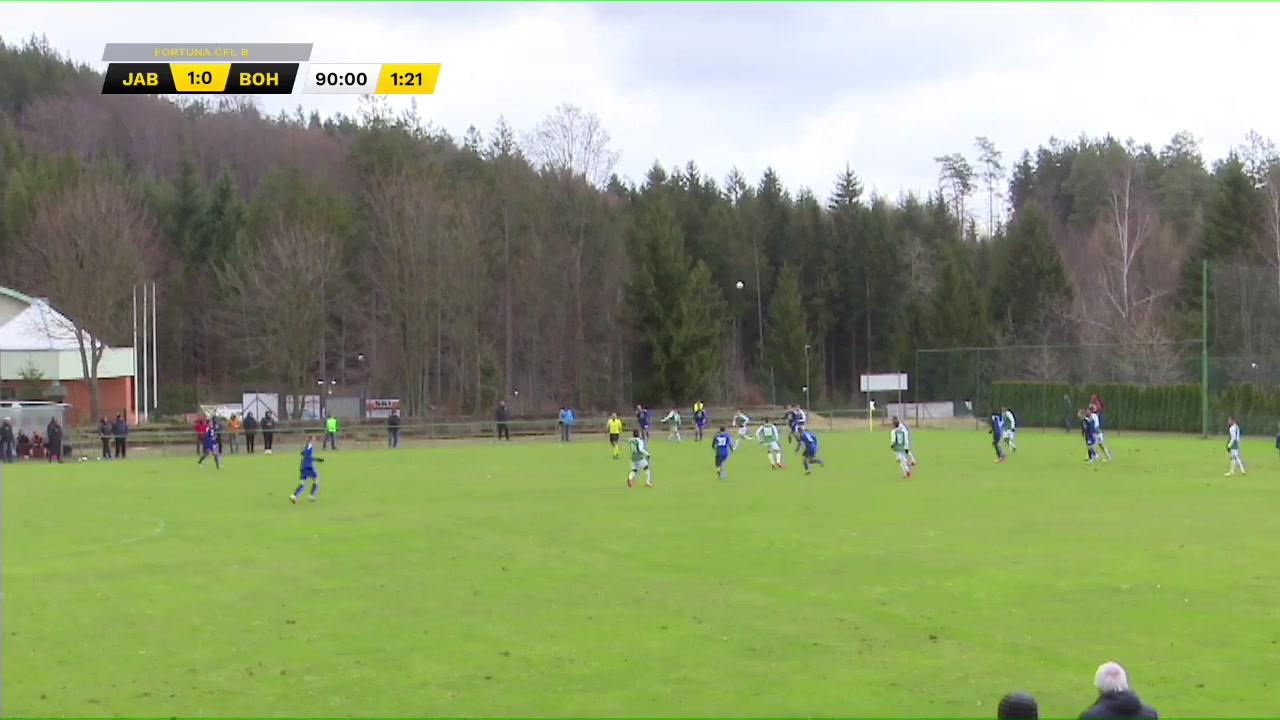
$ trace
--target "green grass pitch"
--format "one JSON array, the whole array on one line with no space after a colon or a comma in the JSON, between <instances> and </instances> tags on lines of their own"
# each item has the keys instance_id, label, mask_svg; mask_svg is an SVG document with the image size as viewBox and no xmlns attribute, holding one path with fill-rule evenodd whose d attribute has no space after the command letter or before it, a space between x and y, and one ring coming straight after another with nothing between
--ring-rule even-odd
<instances>
[{"instance_id":1,"label":"green grass pitch","mask_svg":"<svg viewBox=\"0 0 1280 720\"><path fill-rule=\"evenodd\" d=\"M1280 654L1279 461L1269 439L1245 442L1248 477L1226 478L1225 440L1111 435L1115 464L1086 467L1078 434L1023 431L1011 462L997 466L980 432L916 431L918 475L900 479L884 432L821 433L827 467L805 477L789 449L787 470L771 472L762 446L748 444L730 463L728 481L716 481L709 446L652 441L656 488L625 488L626 467L600 439L323 453L321 500L295 507L286 501L297 475L296 445L270 457L229 456L222 472L185 458L10 467L3 474L3 703L9 716L806 716L991 717L1003 692L1023 688L1039 697L1043 716L1076 716L1092 699L1092 672L1111 658L1128 666L1136 690L1169 717L1274 716L1280 697L1274 667Z\"/></svg>"}]
</instances>

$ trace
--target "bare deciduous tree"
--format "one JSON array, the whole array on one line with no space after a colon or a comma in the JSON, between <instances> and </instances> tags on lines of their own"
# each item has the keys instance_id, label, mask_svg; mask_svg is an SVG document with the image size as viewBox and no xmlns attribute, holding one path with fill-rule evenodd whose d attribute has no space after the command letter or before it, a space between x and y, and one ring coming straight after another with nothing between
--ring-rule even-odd
<instances>
[{"instance_id":1,"label":"bare deciduous tree","mask_svg":"<svg viewBox=\"0 0 1280 720\"><path fill-rule=\"evenodd\" d=\"M63 330L77 339L83 374L90 388L92 417L100 417L101 402L98 378L99 363L108 343L124 342L132 329L132 306L134 286L149 278L148 269L159 251L158 235L154 224L131 195L112 179L89 175L65 191L40 202L29 235L29 256L35 259L37 288L72 324Z\"/></svg>"},{"instance_id":2,"label":"bare deciduous tree","mask_svg":"<svg viewBox=\"0 0 1280 720\"><path fill-rule=\"evenodd\" d=\"M561 395L572 401L574 393L588 382L583 373L584 365L594 362L587 347L587 303L602 279L587 266L599 255L587 248L614 250L622 239L611 225L608 204L593 188L604 188L619 160L619 154L610 148L610 137L597 116L573 105L558 106L555 112L536 127L526 140L526 153L544 173L552 178L552 200L555 205L555 234L564 239L557 247L561 252L558 262L573 302L567 309L560 303L553 304L552 321L561 326L554 331L572 351L556 356Z\"/></svg>"},{"instance_id":3,"label":"bare deciduous tree","mask_svg":"<svg viewBox=\"0 0 1280 720\"><path fill-rule=\"evenodd\" d=\"M21 125L28 140L37 146L62 151L71 151L83 161L92 162L108 150L108 131L111 125L111 116L101 98L76 98L56 96L49 96L36 101L22 114Z\"/></svg>"},{"instance_id":4,"label":"bare deciduous tree","mask_svg":"<svg viewBox=\"0 0 1280 720\"><path fill-rule=\"evenodd\" d=\"M1113 331L1120 331L1139 322L1139 317L1150 311L1151 305L1163 294L1145 284L1138 270L1147 247L1158 231L1158 220L1154 206L1147 198L1139 196L1136 174L1139 170L1131 152L1118 161L1110 179L1107 198L1104 265L1100 272L1100 288Z\"/></svg>"},{"instance_id":5,"label":"bare deciduous tree","mask_svg":"<svg viewBox=\"0 0 1280 720\"><path fill-rule=\"evenodd\" d=\"M597 115L572 104L562 104L548 117L536 126L526 139L526 153L538 168L554 174L565 174L583 179L592 187L603 188L612 174L621 155L610 147L611 137Z\"/></svg>"},{"instance_id":6,"label":"bare deciduous tree","mask_svg":"<svg viewBox=\"0 0 1280 720\"><path fill-rule=\"evenodd\" d=\"M374 178L370 189L369 219L372 230L366 268L380 305L387 314L395 341L404 390L403 397L406 414L419 415L430 406L430 385L431 348L437 348L442 316L442 281L449 277L444 246L449 220L445 194L431 177L406 172Z\"/></svg>"},{"instance_id":7,"label":"bare deciduous tree","mask_svg":"<svg viewBox=\"0 0 1280 720\"><path fill-rule=\"evenodd\" d=\"M987 231L989 236L994 236L1000 228L997 217L998 202L1002 193L1001 188L1006 175L1006 169L1003 163L1002 154L991 140L984 136L979 136L974 140L979 153L978 160L981 166L980 175L984 187L988 194L988 224Z\"/></svg>"},{"instance_id":8,"label":"bare deciduous tree","mask_svg":"<svg viewBox=\"0 0 1280 720\"><path fill-rule=\"evenodd\" d=\"M284 224L283 220L259 242L246 245L218 271L223 288L239 301L239 307L229 311L225 317L231 336L258 365L286 385L294 396L295 415L300 416L303 406L301 398L313 385L328 313L324 298L318 290L327 278L338 276L341 259L339 242L329 235L329 229Z\"/></svg>"},{"instance_id":9,"label":"bare deciduous tree","mask_svg":"<svg viewBox=\"0 0 1280 720\"><path fill-rule=\"evenodd\" d=\"M1254 181L1256 187L1262 193L1267 233L1267 247L1262 250L1276 274L1277 301L1280 302L1280 152L1273 141L1252 130L1246 136L1245 146L1240 150L1246 164L1246 170Z\"/></svg>"}]
</instances>

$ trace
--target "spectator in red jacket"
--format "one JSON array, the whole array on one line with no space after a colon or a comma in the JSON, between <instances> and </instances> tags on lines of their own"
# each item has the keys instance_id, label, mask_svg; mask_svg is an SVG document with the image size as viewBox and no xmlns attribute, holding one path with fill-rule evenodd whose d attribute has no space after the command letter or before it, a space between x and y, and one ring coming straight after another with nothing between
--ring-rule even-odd
<instances>
[{"instance_id":1,"label":"spectator in red jacket","mask_svg":"<svg viewBox=\"0 0 1280 720\"><path fill-rule=\"evenodd\" d=\"M201 453L203 449L203 440L209 426L209 421L202 415L197 420L195 424L196 444L197 454Z\"/></svg>"},{"instance_id":2,"label":"spectator in red jacket","mask_svg":"<svg viewBox=\"0 0 1280 720\"><path fill-rule=\"evenodd\" d=\"M1095 393L1091 396L1090 403L1093 407L1095 412L1098 416L1098 422L1099 430L1101 430L1104 425L1103 419L1104 413L1104 406L1099 395Z\"/></svg>"}]
</instances>

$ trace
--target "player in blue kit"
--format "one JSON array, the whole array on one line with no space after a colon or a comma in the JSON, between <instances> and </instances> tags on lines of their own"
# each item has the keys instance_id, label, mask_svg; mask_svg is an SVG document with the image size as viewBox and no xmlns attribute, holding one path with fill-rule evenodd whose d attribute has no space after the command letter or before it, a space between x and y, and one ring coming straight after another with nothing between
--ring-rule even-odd
<instances>
[{"instance_id":1,"label":"player in blue kit","mask_svg":"<svg viewBox=\"0 0 1280 720\"><path fill-rule=\"evenodd\" d=\"M803 409L797 405L793 407L793 414L791 422L791 437L796 443L796 452L800 451L803 445L801 438L807 422L807 415Z\"/></svg>"},{"instance_id":2,"label":"player in blue kit","mask_svg":"<svg viewBox=\"0 0 1280 720\"><path fill-rule=\"evenodd\" d=\"M813 465L825 466L825 463L817 457L818 449L819 445L818 440L814 434L802 425L800 427L800 443L803 447L802 457L806 475L811 474Z\"/></svg>"},{"instance_id":3,"label":"player in blue kit","mask_svg":"<svg viewBox=\"0 0 1280 720\"><path fill-rule=\"evenodd\" d=\"M636 405L636 411L637 425L640 431L640 437L647 442L649 438L650 420L650 415L649 410L641 405Z\"/></svg>"},{"instance_id":4,"label":"player in blue kit","mask_svg":"<svg viewBox=\"0 0 1280 720\"><path fill-rule=\"evenodd\" d=\"M1096 438L1093 430L1094 426L1092 421L1088 413L1082 409L1077 414L1080 421L1082 436L1086 444L1087 450L1087 464L1093 464L1098 457L1096 447Z\"/></svg>"},{"instance_id":5,"label":"player in blue kit","mask_svg":"<svg viewBox=\"0 0 1280 720\"><path fill-rule=\"evenodd\" d=\"M720 481L725 479L725 465L734 449L734 445L733 440L727 432L725 427L721 425L719 433L713 438L712 443L715 453L715 463Z\"/></svg>"},{"instance_id":6,"label":"player in blue kit","mask_svg":"<svg viewBox=\"0 0 1280 720\"><path fill-rule=\"evenodd\" d=\"M221 465L220 460L221 456L217 448L217 441L214 424L210 422L207 427L204 435L202 438L201 454L197 465L202 465L205 459L212 455L216 466L220 471Z\"/></svg>"},{"instance_id":7,"label":"player in blue kit","mask_svg":"<svg viewBox=\"0 0 1280 720\"><path fill-rule=\"evenodd\" d=\"M695 425L695 441L700 443L703 439L708 418L703 401L694 402L693 409L693 414Z\"/></svg>"},{"instance_id":8,"label":"player in blue kit","mask_svg":"<svg viewBox=\"0 0 1280 720\"><path fill-rule=\"evenodd\" d=\"M1004 435L1004 416L998 411L993 411L989 418L990 430L992 437L992 444L997 456L995 462L1000 463L1005 462L1005 455L1000 445Z\"/></svg>"},{"instance_id":9,"label":"player in blue kit","mask_svg":"<svg viewBox=\"0 0 1280 720\"><path fill-rule=\"evenodd\" d=\"M323 462L323 458L315 457L313 448L314 436L310 436L301 453L300 483L290 497L292 503L296 504L306 484L307 480L311 480L310 500L315 501L317 496L319 479L314 463Z\"/></svg>"}]
</instances>

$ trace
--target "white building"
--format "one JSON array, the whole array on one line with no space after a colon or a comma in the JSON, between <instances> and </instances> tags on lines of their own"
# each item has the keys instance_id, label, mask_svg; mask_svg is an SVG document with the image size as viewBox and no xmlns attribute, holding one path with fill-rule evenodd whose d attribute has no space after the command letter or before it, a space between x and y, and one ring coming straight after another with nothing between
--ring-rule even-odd
<instances>
[{"instance_id":1,"label":"white building","mask_svg":"<svg viewBox=\"0 0 1280 720\"><path fill-rule=\"evenodd\" d=\"M73 323L44 300L30 297L11 289L0 287L0 400L13 400L23 380L34 371L46 382L59 382L66 391L67 422L76 423L89 421L90 394ZM129 414L131 422L137 420L134 393L136 358L133 348L108 348L104 351L97 368L102 411L112 416L123 410ZM91 338L86 331L86 349Z\"/></svg>"}]
</instances>

